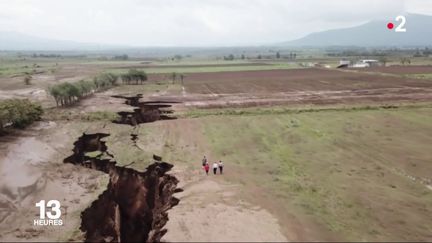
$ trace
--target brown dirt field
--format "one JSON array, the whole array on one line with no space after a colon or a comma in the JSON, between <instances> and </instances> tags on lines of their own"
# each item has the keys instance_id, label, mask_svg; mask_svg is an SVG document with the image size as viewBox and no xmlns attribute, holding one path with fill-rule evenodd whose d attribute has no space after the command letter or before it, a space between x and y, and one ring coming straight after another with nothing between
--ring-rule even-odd
<instances>
[{"instance_id":1,"label":"brown dirt field","mask_svg":"<svg viewBox=\"0 0 432 243\"><path fill-rule=\"evenodd\" d=\"M348 72L343 72L336 70L314 69L269 70L263 71L220 72L210 73L199 73L189 74L185 80L186 91L190 93L209 94L256 93L290 92L294 91L351 90L386 88L420 87L431 88L432 82L427 80L411 79L362 73Z\"/></svg>"},{"instance_id":2,"label":"brown dirt field","mask_svg":"<svg viewBox=\"0 0 432 243\"><path fill-rule=\"evenodd\" d=\"M32 85L25 85L23 79L25 74L19 74L10 76L6 76L0 77L0 90L11 90L34 88L41 88L45 89L54 84L61 82L75 82L84 79L88 79L93 77L100 73L103 69L103 67L93 66L83 64L79 64L61 63L56 68L56 72L45 71L37 74L33 74L31 81Z\"/></svg>"},{"instance_id":3,"label":"brown dirt field","mask_svg":"<svg viewBox=\"0 0 432 243\"><path fill-rule=\"evenodd\" d=\"M156 98L185 102L186 106L205 108L240 107L271 105L302 104L354 104L358 103L369 104L392 102L409 102L428 101L432 100L432 81L423 79L408 78L347 71L320 69L307 69L225 72L199 73L189 74L184 81L184 90L181 95L165 94ZM150 81L160 80L163 75L150 75Z\"/></svg>"},{"instance_id":4,"label":"brown dirt field","mask_svg":"<svg viewBox=\"0 0 432 243\"><path fill-rule=\"evenodd\" d=\"M395 66L381 67L375 67L360 69L354 69L363 72L377 72L381 73L398 74L419 74L432 73L432 65L421 65L409 66L393 65Z\"/></svg>"},{"instance_id":5,"label":"brown dirt field","mask_svg":"<svg viewBox=\"0 0 432 243\"><path fill-rule=\"evenodd\" d=\"M205 64L201 65L197 64L189 64L191 65L185 64L180 64L176 65L170 64L165 65L163 64L158 65L154 64L131 65L110 66L112 67L110 68L119 68L123 69L136 68L185 68L216 67L223 67L244 66L257 66L272 65L269 63L262 63L253 62L249 63L241 63L221 64Z\"/></svg>"}]
</instances>

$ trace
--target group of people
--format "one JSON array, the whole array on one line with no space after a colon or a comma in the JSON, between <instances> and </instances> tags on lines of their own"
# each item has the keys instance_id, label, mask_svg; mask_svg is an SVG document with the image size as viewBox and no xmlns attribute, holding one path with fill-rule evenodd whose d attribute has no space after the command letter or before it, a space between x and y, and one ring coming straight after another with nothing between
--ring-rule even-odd
<instances>
[{"instance_id":1,"label":"group of people","mask_svg":"<svg viewBox=\"0 0 432 243\"><path fill-rule=\"evenodd\" d=\"M214 175L218 174L217 173L218 168L221 175L222 173L223 175L223 169L224 165L222 161L220 159L219 162L214 162L212 166ZM204 156L202 160L202 164L204 171L205 169L206 175L208 175L210 167L210 166L207 160L206 156Z\"/></svg>"}]
</instances>

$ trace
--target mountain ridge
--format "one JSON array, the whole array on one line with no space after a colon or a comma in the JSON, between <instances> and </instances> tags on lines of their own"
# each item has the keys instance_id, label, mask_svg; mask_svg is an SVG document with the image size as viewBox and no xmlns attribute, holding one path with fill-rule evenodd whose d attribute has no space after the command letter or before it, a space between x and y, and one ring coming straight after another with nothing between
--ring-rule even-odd
<instances>
[{"instance_id":1,"label":"mountain ridge","mask_svg":"<svg viewBox=\"0 0 432 243\"><path fill-rule=\"evenodd\" d=\"M365 47L380 46L432 46L432 16L427 15L413 14L409 13L405 15L407 20L406 25L407 32L395 32L393 28L392 30L387 29L387 23L391 20L385 21L387 20L373 20L361 25L349 28L333 29L309 34L299 39L280 43L277 45L286 46L311 46L315 47L336 46L361 46ZM392 20L391 21L395 24L395 28L399 24Z\"/></svg>"}]
</instances>

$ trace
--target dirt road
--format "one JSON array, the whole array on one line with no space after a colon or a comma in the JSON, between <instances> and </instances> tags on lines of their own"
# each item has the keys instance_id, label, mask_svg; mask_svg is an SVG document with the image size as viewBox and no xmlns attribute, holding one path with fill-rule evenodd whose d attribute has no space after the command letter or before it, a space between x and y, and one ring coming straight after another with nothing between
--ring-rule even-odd
<instances>
[{"instance_id":1,"label":"dirt road","mask_svg":"<svg viewBox=\"0 0 432 243\"><path fill-rule=\"evenodd\" d=\"M208 241L215 242L258 242L267 241L274 242L289 241L281 232L277 219L267 211L257 206L247 203L237 196L237 192L240 188L236 185L228 184L223 177L230 175L212 175L206 176L203 171L197 169L193 171L193 177L185 178L183 168L178 168L174 172L175 176L183 183L179 186L184 188L184 192L176 195L181 200L179 205L172 209L169 213L170 219L166 227L169 231L163 239L167 241L180 242L190 241L195 242L204 242Z\"/></svg>"}]
</instances>

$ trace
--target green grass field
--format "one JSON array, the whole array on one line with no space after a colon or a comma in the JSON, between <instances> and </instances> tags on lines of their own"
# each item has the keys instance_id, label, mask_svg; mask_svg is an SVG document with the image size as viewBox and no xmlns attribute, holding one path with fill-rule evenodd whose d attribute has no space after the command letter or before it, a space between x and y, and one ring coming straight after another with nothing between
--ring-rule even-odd
<instances>
[{"instance_id":1,"label":"green grass field","mask_svg":"<svg viewBox=\"0 0 432 243\"><path fill-rule=\"evenodd\" d=\"M235 168L236 176L227 176L228 180L244 186L245 194L251 192L246 188L255 187L265 188L268 197L282 205L280 216L293 211L301 217L310 217L329 232L333 233L341 240L362 240L366 241L395 240L424 240L430 238L432 211L428 205L432 205L432 191L424 184L430 176L432 156L430 148L432 141L432 109L429 105L418 107L402 107L394 109L356 109L324 110L298 113L294 112L276 112L250 111L239 115L228 112L204 113L175 121L170 121L168 126L162 122L147 125L139 129L141 143L150 150L162 155L169 161L186 165L190 168L196 167L202 154L206 153L196 145L206 144L214 157L225 161L227 175ZM197 141L197 133L203 136L203 141ZM188 126L193 126L193 135Z\"/></svg>"},{"instance_id":2,"label":"green grass field","mask_svg":"<svg viewBox=\"0 0 432 243\"><path fill-rule=\"evenodd\" d=\"M170 73L174 72L179 73L190 73L213 72L222 72L243 71L266 70L289 69L296 68L300 68L300 66L294 63L276 63L278 64L264 65L237 66L226 66L216 67L212 66L208 67L205 66L201 67L157 67L141 68L138 70L143 70L147 73L154 74L161 73ZM108 71L116 73L123 73L128 69L122 69L114 68L112 69L108 69ZM230 63L226 63L227 65Z\"/></svg>"},{"instance_id":3,"label":"green grass field","mask_svg":"<svg viewBox=\"0 0 432 243\"><path fill-rule=\"evenodd\" d=\"M428 73L424 74L418 74L404 75L411 78L429 79L430 81L432 78L432 74Z\"/></svg>"},{"instance_id":4,"label":"green grass field","mask_svg":"<svg viewBox=\"0 0 432 243\"><path fill-rule=\"evenodd\" d=\"M263 185L283 201L296 205L325 225L332 231L342 234L347 239L378 240L419 239L426 239L431 229L430 219L432 211L426 206L432 204L432 192L418 181L429 176L426 171L432 171L432 154L429 147L432 142L432 108L420 108L419 109L379 110L371 110L350 112L332 111L298 114L280 115L228 117L221 116L205 118L204 132L215 152L229 164L244 167L258 185ZM404 225L417 225L417 228L405 229ZM408 176L416 177L418 182L411 181ZM386 206L392 205L391 212Z\"/></svg>"}]
</instances>

